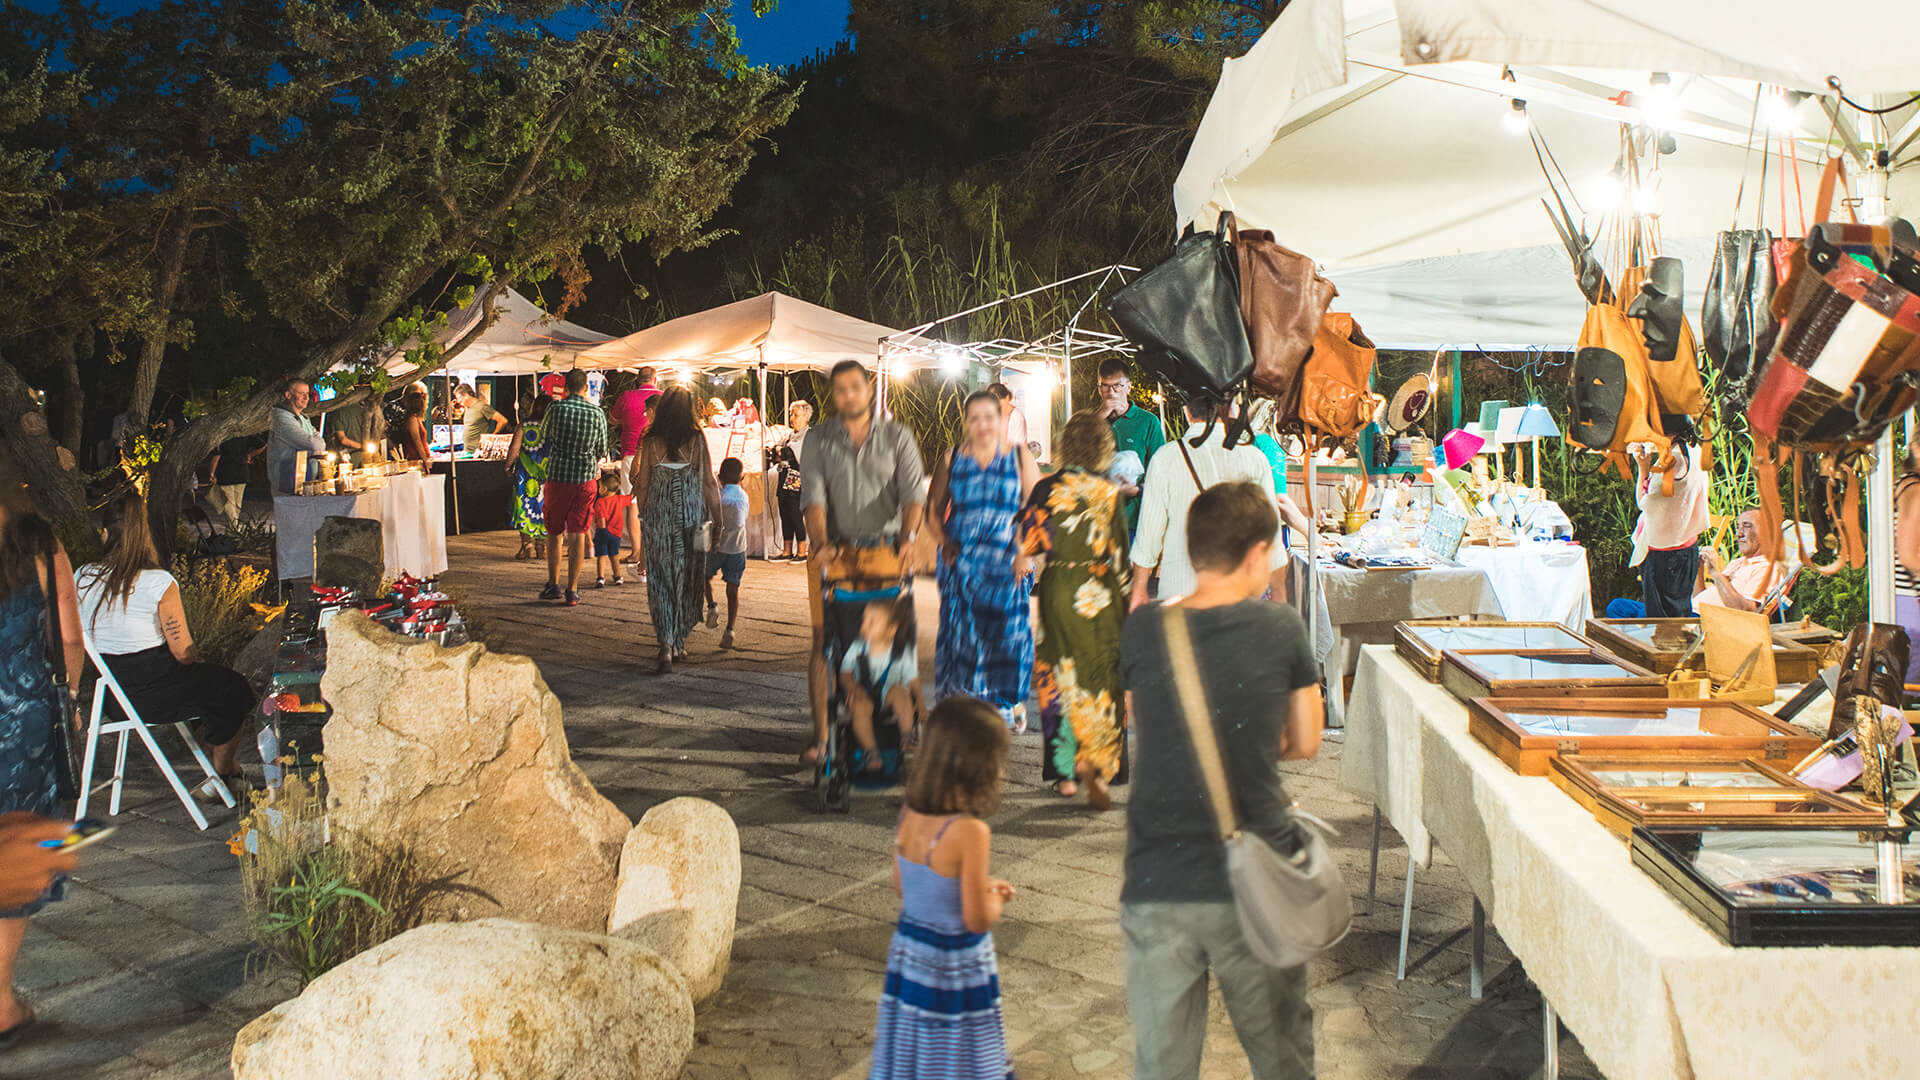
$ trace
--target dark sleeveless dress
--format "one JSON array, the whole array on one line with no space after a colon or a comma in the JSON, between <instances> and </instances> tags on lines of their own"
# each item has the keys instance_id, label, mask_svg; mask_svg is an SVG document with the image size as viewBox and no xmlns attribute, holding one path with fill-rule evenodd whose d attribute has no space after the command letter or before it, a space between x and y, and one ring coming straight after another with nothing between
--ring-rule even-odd
<instances>
[{"instance_id":1,"label":"dark sleeveless dress","mask_svg":"<svg viewBox=\"0 0 1920 1080\"><path fill-rule=\"evenodd\" d=\"M17 589L0 601L0 812L23 810L50 816L63 816L56 794L54 727L56 714L52 668L47 655L44 598L39 583ZM0 910L0 918L24 917L38 910L47 899L59 899L65 884L57 880L47 896L20 909Z\"/></svg>"}]
</instances>

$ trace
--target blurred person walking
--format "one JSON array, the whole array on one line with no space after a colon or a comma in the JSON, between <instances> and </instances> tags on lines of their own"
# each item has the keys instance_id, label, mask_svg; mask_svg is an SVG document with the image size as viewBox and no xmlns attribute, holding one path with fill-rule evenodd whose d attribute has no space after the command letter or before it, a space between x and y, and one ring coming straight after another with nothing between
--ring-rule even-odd
<instances>
[{"instance_id":1,"label":"blurred person walking","mask_svg":"<svg viewBox=\"0 0 1920 1080\"><path fill-rule=\"evenodd\" d=\"M685 388L675 387L661 395L633 468L635 499L641 506L640 517L646 540L644 552L649 609L659 647L655 674L670 673L673 662L686 656L686 636L700 622L707 570L705 553L696 547L695 533L721 517L719 484L709 460L706 440L695 419L693 398Z\"/></svg>"},{"instance_id":2,"label":"blurred person walking","mask_svg":"<svg viewBox=\"0 0 1920 1080\"><path fill-rule=\"evenodd\" d=\"M549 579L539 598L543 600L563 600L568 607L579 605L578 583L581 563L587 541L601 461L607 457L609 445L606 415L586 398L587 372L577 368L566 373L564 380L566 396L549 407L542 425L547 457L547 480L543 488L543 513L550 537L547 553ZM566 547L567 581L564 593L558 583L561 547Z\"/></svg>"}]
</instances>

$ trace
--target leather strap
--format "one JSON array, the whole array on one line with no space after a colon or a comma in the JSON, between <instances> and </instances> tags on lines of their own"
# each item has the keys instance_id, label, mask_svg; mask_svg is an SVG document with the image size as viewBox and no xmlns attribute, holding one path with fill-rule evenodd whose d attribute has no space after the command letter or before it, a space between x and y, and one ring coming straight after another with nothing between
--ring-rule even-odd
<instances>
[{"instance_id":1,"label":"leather strap","mask_svg":"<svg viewBox=\"0 0 1920 1080\"><path fill-rule=\"evenodd\" d=\"M1180 453L1195 484L1198 492L1205 492L1206 486L1198 474L1184 438L1174 440L1179 448Z\"/></svg>"},{"instance_id":2,"label":"leather strap","mask_svg":"<svg viewBox=\"0 0 1920 1080\"><path fill-rule=\"evenodd\" d=\"M1199 768L1207 788L1219 832L1223 840L1230 840L1240 832L1227 782L1224 759L1218 745L1210 711L1190 636L1186 610L1174 603L1162 604L1162 623L1180 712L1186 724Z\"/></svg>"},{"instance_id":3,"label":"leather strap","mask_svg":"<svg viewBox=\"0 0 1920 1080\"><path fill-rule=\"evenodd\" d=\"M1752 437L1754 446L1752 460L1761 502L1763 526L1760 538L1760 550L1768 559L1778 561L1783 557L1783 539L1781 532L1784 522L1779 490L1778 469L1784 457L1790 459L1792 453L1756 432ZM1803 542L1798 528L1796 519L1796 542ZM1796 492L1799 485L1796 477Z\"/></svg>"}]
</instances>

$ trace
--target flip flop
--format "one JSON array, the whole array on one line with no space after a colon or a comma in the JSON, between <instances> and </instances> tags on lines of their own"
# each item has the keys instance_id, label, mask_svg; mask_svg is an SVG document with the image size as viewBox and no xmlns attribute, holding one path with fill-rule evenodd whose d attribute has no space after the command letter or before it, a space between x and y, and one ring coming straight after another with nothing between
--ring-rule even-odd
<instances>
[{"instance_id":1,"label":"flip flop","mask_svg":"<svg viewBox=\"0 0 1920 1080\"><path fill-rule=\"evenodd\" d=\"M20 1005L26 1014L24 1019L12 1026L0 1032L0 1050L10 1049L17 1039L37 1024L37 1016L31 1004L21 999Z\"/></svg>"},{"instance_id":2,"label":"flip flop","mask_svg":"<svg viewBox=\"0 0 1920 1080\"><path fill-rule=\"evenodd\" d=\"M816 743L803 750L799 756L800 764L809 765L817 764L823 756L825 748L823 744Z\"/></svg>"}]
</instances>

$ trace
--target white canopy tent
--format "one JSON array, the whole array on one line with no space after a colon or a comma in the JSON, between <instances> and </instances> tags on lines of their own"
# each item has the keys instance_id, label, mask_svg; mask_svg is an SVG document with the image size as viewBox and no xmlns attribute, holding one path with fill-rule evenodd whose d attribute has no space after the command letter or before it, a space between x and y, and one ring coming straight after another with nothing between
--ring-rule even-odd
<instances>
[{"instance_id":1,"label":"white canopy tent","mask_svg":"<svg viewBox=\"0 0 1920 1080\"><path fill-rule=\"evenodd\" d=\"M767 368L773 370L823 370L843 360L857 360L872 366L879 354L881 341L897 334L895 330L776 292L769 293L677 318L591 348L582 357L583 367L632 367L643 365L690 368Z\"/></svg>"},{"instance_id":2,"label":"white canopy tent","mask_svg":"<svg viewBox=\"0 0 1920 1080\"><path fill-rule=\"evenodd\" d=\"M552 316L515 290L508 289L493 300L494 322L449 361L447 367L487 375L524 375L569 370L584 351L609 340L610 336ZM478 299L450 317L447 330L441 335L443 342L453 342L468 334L487 313ZM412 369L402 349L384 361L387 372L398 374Z\"/></svg>"},{"instance_id":3,"label":"white canopy tent","mask_svg":"<svg viewBox=\"0 0 1920 1080\"><path fill-rule=\"evenodd\" d=\"M1320 261L1343 294L1334 306L1355 312L1377 342L1404 346L1565 344L1577 332L1584 305L1542 199L1551 191L1527 131L1538 132L1572 186L1590 237L1602 212L1623 206L1658 214L1665 248L1687 260L1688 310L1697 313L1712 235L1735 224L1736 196L1744 197L1740 222L1750 226L1757 210L1773 229L1796 234L1828 154L1849 155L1855 213L1870 221L1920 207L1920 111L1905 98L1920 80L1908 43L1920 39L1920 4L1881 0L1818 17L1791 0L1585 0L1293 0L1245 57L1227 61L1173 191L1177 224L1210 228L1221 209ZM1651 125L1674 135L1678 149L1638 193L1609 182L1623 123ZM1872 617L1891 619L1891 570L1878 559L1873 568ZM1869 501L1889 505L1891 446L1883 441ZM1870 551L1891 551L1891 514L1870 514ZM1842 105L1829 77L1855 102L1894 110L1876 119ZM1759 164L1773 148L1763 192Z\"/></svg>"}]
</instances>

